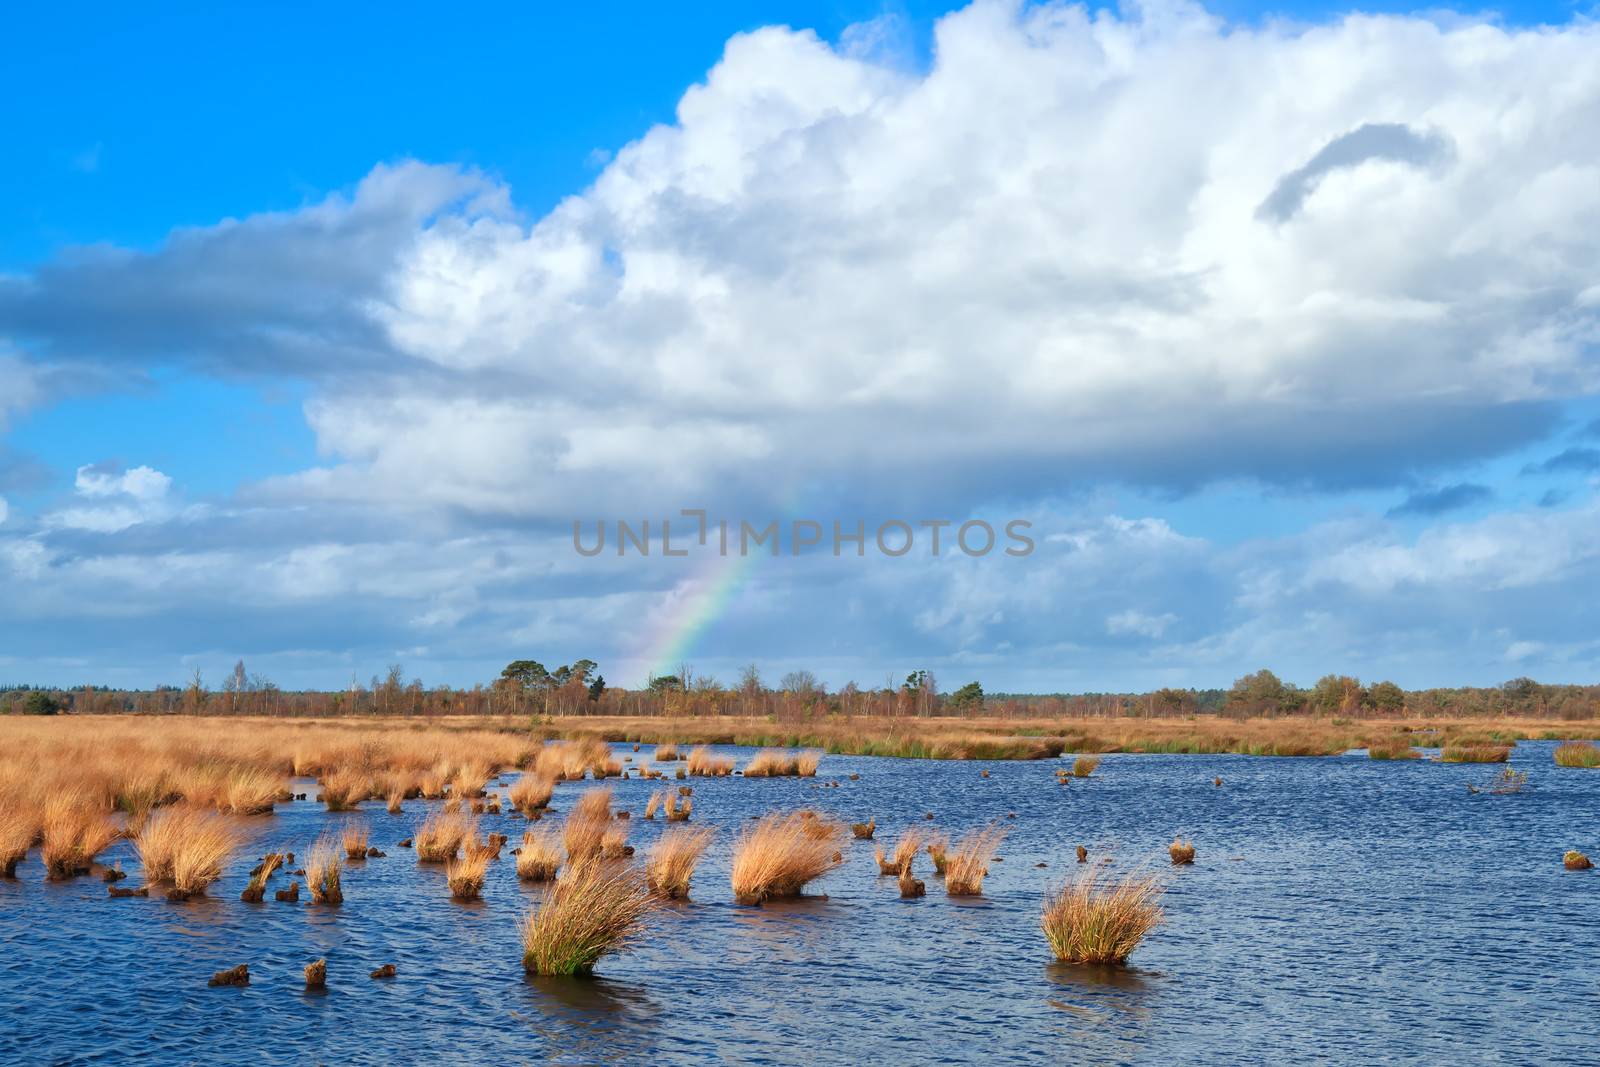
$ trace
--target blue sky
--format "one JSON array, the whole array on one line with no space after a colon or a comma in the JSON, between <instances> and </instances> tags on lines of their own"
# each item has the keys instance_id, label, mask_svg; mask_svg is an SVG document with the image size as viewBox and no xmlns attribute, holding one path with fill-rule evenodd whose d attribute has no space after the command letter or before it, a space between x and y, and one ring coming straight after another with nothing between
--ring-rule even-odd
<instances>
[{"instance_id":1,"label":"blue sky","mask_svg":"<svg viewBox=\"0 0 1600 1067\"><path fill-rule=\"evenodd\" d=\"M391 8L381 18L304 6L31 9L11 16L0 68L10 150L0 184L0 575L13 608L0 623L0 680L151 685L245 661L286 685L339 685L400 662L430 683L487 680L508 658L593 659L633 683L671 654L725 677L747 662L864 683L930 665L948 682L1045 691L1217 685L1265 664L1304 684L1327 670L1427 684L1593 679L1594 479L1600 468L1596 362L1597 101L1581 71L1597 40L1584 8L1556 3L1353 19L1337 4L1075 9L1047 5L709 4L680 9ZM738 577L662 560L587 564L565 545L572 518L669 514L699 503L736 517L1028 516L1047 537L1032 560L784 561Z\"/></svg>"}]
</instances>

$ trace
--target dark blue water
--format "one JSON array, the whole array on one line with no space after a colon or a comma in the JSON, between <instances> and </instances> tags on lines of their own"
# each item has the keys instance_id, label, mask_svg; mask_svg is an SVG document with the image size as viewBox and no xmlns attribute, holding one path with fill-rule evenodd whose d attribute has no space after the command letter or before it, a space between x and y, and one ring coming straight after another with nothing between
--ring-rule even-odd
<instances>
[{"instance_id":1,"label":"dark blue water","mask_svg":"<svg viewBox=\"0 0 1600 1067\"><path fill-rule=\"evenodd\" d=\"M1531 780L1519 796L1470 795L1496 768L1423 762L1112 754L1091 779L1057 785L1054 763L952 763L827 756L816 780L694 780L695 820L720 830L694 881L694 902L668 911L643 944L600 962L596 980L527 979L520 965L519 922L541 891L518 882L510 855L493 868L481 905L450 901L441 872L397 847L433 805L411 801L400 817L366 804L374 842L390 854L347 870L342 908L238 901L253 856L284 847L303 855L319 833L347 818L303 801L251 822L258 839L204 901L110 900L98 879L47 884L35 854L0 889L0 1061L10 1063L159 1061L208 1063L971 1062L994 1060L1236 1062L1594 1063L1600 1054L1600 872L1564 872L1561 852L1576 847L1600 859L1600 771L1554 767L1550 743L1524 742L1511 759ZM950 900L921 856L928 897L902 902L892 879L878 877L869 842L847 843L845 867L813 886L829 898L751 909L731 903L728 847L750 815L804 805L857 821L876 815L879 841L890 844L905 824L957 833L1000 818L1012 832L979 900ZM1164 869L1167 920L1119 971L1055 965L1036 924L1044 892L1076 868L1073 845L1113 857L1111 870ZM654 782L611 781L641 854L666 824L638 819ZM1193 868L1167 869L1165 846L1178 833L1199 848ZM248 961L250 988L207 988L211 973ZM328 992L307 994L301 968L327 957ZM526 821L511 814L482 820L517 841ZM124 842L104 858L120 860L138 885L137 856ZM553 803L563 812L589 783L565 783ZM373 982L367 972L392 961L400 977Z\"/></svg>"}]
</instances>

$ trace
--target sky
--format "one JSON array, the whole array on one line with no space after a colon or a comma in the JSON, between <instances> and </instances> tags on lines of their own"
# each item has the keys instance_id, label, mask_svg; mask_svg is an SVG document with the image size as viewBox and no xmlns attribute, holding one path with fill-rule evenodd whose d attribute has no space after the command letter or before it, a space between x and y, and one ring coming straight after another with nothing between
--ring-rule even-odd
<instances>
[{"instance_id":1,"label":"sky","mask_svg":"<svg viewBox=\"0 0 1600 1067\"><path fill-rule=\"evenodd\" d=\"M1158 3L1105 7L979 1L970 5L857 3L591 7L390 5L383 18L307 5L81 5L14 12L0 46L0 109L7 130L0 219L0 683L142 686L222 679L236 661L285 688L341 687L399 665L428 685L489 682L510 659L594 660L615 685L679 669L732 682L744 665L877 686L929 668L947 690L976 679L991 691L1113 691L1220 686L1263 666L1303 685L1331 672L1422 686L1597 680L1600 584L1600 30L1593 7L1544 2L1482 9ZM694 525L684 511L786 530L781 554L663 556L659 524ZM1029 524L1028 554L931 552L925 520ZM795 521L867 530L866 549L790 551ZM900 521L924 534L904 556L877 550L871 531ZM617 520L657 531L650 556L615 554ZM599 556L574 550L577 521L614 535Z\"/></svg>"}]
</instances>

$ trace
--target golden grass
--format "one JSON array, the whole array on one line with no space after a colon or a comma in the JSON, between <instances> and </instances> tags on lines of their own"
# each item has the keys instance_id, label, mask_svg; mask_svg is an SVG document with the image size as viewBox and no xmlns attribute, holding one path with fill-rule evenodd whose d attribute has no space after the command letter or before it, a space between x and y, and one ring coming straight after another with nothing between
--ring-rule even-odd
<instances>
[{"instance_id":1,"label":"golden grass","mask_svg":"<svg viewBox=\"0 0 1600 1067\"><path fill-rule=\"evenodd\" d=\"M455 858L463 843L475 836L476 824L470 817L457 812L440 811L431 814L418 829L413 839L413 846L420 862L443 863Z\"/></svg>"},{"instance_id":2,"label":"golden grass","mask_svg":"<svg viewBox=\"0 0 1600 1067\"><path fill-rule=\"evenodd\" d=\"M631 824L628 820L614 820L602 832L600 854L603 858L616 859L631 856L634 850L626 843Z\"/></svg>"},{"instance_id":3,"label":"golden grass","mask_svg":"<svg viewBox=\"0 0 1600 1067\"><path fill-rule=\"evenodd\" d=\"M1089 777L1100 764L1099 757L1091 755L1082 755L1075 758L1072 768L1073 777L1084 778Z\"/></svg>"},{"instance_id":4,"label":"golden grass","mask_svg":"<svg viewBox=\"0 0 1600 1067\"><path fill-rule=\"evenodd\" d=\"M1383 761L1402 760L1412 760L1420 758L1420 753L1406 740L1390 742L1373 742L1368 745L1368 755L1370 759Z\"/></svg>"},{"instance_id":5,"label":"golden grass","mask_svg":"<svg viewBox=\"0 0 1600 1067\"><path fill-rule=\"evenodd\" d=\"M680 759L677 746L670 742L657 745L653 757L653 762L672 762Z\"/></svg>"},{"instance_id":6,"label":"golden grass","mask_svg":"<svg viewBox=\"0 0 1600 1067\"><path fill-rule=\"evenodd\" d=\"M1123 964L1144 937L1162 922L1159 900L1163 888L1154 876L1130 876L1105 885L1099 884L1093 867L1046 898L1040 924L1057 960L1079 964Z\"/></svg>"},{"instance_id":7,"label":"golden grass","mask_svg":"<svg viewBox=\"0 0 1600 1067\"><path fill-rule=\"evenodd\" d=\"M347 859L353 861L366 859L370 841L369 827L364 822L351 822L344 826L341 836L341 842L346 854Z\"/></svg>"},{"instance_id":8,"label":"golden grass","mask_svg":"<svg viewBox=\"0 0 1600 1067\"><path fill-rule=\"evenodd\" d=\"M941 832L930 834L926 846L926 850L934 865L936 874L941 876L945 875L949 859L948 855L949 843L948 835Z\"/></svg>"},{"instance_id":9,"label":"golden grass","mask_svg":"<svg viewBox=\"0 0 1600 1067\"><path fill-rule=\"evenodd\" d=\"M899 838L891 855L887 856L881 846L875 850L875 858L880 870L880 876L898 876L910 871L916 855L922 847L924 840L920 831L915 829L907 829Z\"/></svg>"},{"instance_id":10,"label":"golden grass","mask_svg":"<svg viewBox=\"0 0 1600 1067\"><path fill-rule=\"evenodd\" d=\"M307 965L304 969L305 984L308 989L324 989L326 985L326 975L327 967L325 957Z\"/></svg>"},{"instance_id":11,"label":"golden grass","mask_svg":"<svg viewBox=\"0 0 1600 1067\"><path fill-rule=\"evenodd\" d=\"M1564 853L1563 862L1565 869L1575 871L1592 869L1593 865L1590 859L1584 854L1575 850L1571 850Z\"/></svg>"},{"instance_id":12,"label":"golden grass","mask_svg":"<svg viewBox=\"0 0 1600 1067\"><path fill-rule=\"evenodd\" d=\"M678 797L669 793L666 797L664 807L665 818L670 822L683 822L688 820L692 814L693 804L692 798L685 796L680 803Z\"/></svg>"},{"instance_id":13,"label":"golden grass","mask_svg":"<svg viewBox=\"0 0 1600 1067\"><path fill-rule=\"evenodd\" d=\"M313 847L305 865L307 883L313 902L334 905L342 903L342 861L339 848L336 842L329 838L321 838Z\"/></svg>"},{"instance_id":14,"label":"golden grass","mask_svg":"<svg viewBox=\"0 0 1600 1067\"><path fill-rule=\"evenodd\" d=\"M524 920L522 935L524 968L533 975L588 975L603 955L617 951L642 934L658 905L641 872L632 867L588 859L574 863L554 884L546 897Z\"/></svg>"},{"instance_id":15,"label":"golden grass","mask_svg":"<svg viewBox=\"0 0 1600 1067\"><path fill-rule=\"evenodd\" d=\"M531 815L534 811L546 808L553 795L556 780L552 777L541 775L534 772L525 772L509 789L509 798L512 806L526 815Z\"/></svg>"},{"instance_id":16,"label":"golden grass","mask_svg":"<svg viewBox=\"0 0 1600 1067\"><path fill-rule=\"evenodd\" d=\"M16 868L33 844L40 830L40 816L35 810L9 806L0 810L0 876L14 878Z\"/></svg>"},{"instance_id":17,"label":"golden grass","mask_svg":"<svg viewBox=\"0 0 1600 1067\"><path fill-rule=\"evenodd\" d=\"M908 864L906 868L899 872L898 879L900 894L903 899L919 898L926 895L926 887L924 882L914 877Z\"/></svg>"},{"instance_id":18,"label":"golden grass","mask_svg":"<svg viewBox=\"0 0 1600 1067\"><path fill-rule=\"evenodd\" d=\"M452 898L459 901L470 901L479 899L491 860L490 854L485 850L469 850L464 859L448 861L445 869L446 877Z\"/></svg>"},{"instance_id":19,"label":"golden grass","mask_svg":"<svg viewBox=\"0 0 1600 1067\"><path fill-rule=\"evenodd\" d=\"M949 855L943 870L947 894L954 896L980 896L988 869L1007 833L1002 827L991 826L981 830L966 834L958 841Z\"/></svg>"},{"instance_id":20,"label":"golden grass","mask_svg":"<svg viewBox=\"0 0 1600 1067\"><path fill-rule=\"evenodd\" d=\"M283 856L278 853L269 853L252 873L249 884L241 893L241 900L250 903L259 903L263 901L268 881L283 862Z\"/></svg>"},{"instance_id":21,"label":"golden grass","mask_svg":"<svg viewBox=\"0 0 1600 1067\"><path fill-rule=\"evenodd\" d=\"M791 776L797 774L797 765L793 755L785 751L777 749L762 749L751 758L742 772L746 778Z\"/></svg>"},{"instance_id":22,"label":"golden grass","mask_svg":"<svg viewBox=\"0 0 1600 1067\"><path fill-rule=\"evenodd\" d=\"M854 839L865 840L871 840L874 834L876 825L875 816L870 818L866 823L856 823L850 825Z\"/></svg>"},{"instance_id":23,"label":"golden grass","mask_svg":"<svg viewBox=\"0 0 1600 1067\"><path fill-rule=\"evenodd\" d=\"M687 773L692 776L724 777L732 773L735 763L733 758L714 755L708 746L702 745L692 749L687 757L686 766Z\"/></svg>"},{"instance_id":24,"label":"golden grass","mask_svg":"<svg viewBox=\"0 0 1600 1067\"><path fill-rule=\"evenodd\" d=\"M653 820L657 811L661 809L668 795L667 790L657 790L651 794L647 801L643 817L648 820Z\"/></svg>"},{"instance_id":25,"label":"golden grass","mask_svg":"<svg viewBox=\"0 0 1600 1067\"><path fill-rule=\"evenodd\" d=\"M1600 746L1586 742L1568 742L1560 745L1554 750L1553 757L1556 765L1565 767L1592 768L1600 767Z\"/></svg>"},{"instance_id":26,"label":"golden grass","mask_svg":"<svg viewBox=\"0 0 1600 1067\"><path fill-rule=\"evenodd\" d=\"M89 871L96 856L107 848L118 835L117 828L95 803L80 793L61 792L51 796L44 804L42 823L41 857L46 867L47 877L53 880L63 880Z\"/></svg>"},{"instance_id":27,"label":"golden grass","mask_svg":"<svg viewBox=\"0 0 1600 1067\"><path fill-rule=\"evenodd\" d=\"M256 769L244 769L235 772L228 777L221 806L231 814L245 816L272 814L275 803L285 791L283 778L269 771Z\"/></svg>"},{"instance_id":28,"label":"golden grass","mask_svg":"<svg viewBox=\"0 0 1600 1067\"><path fill-rule=\"evenodd\" d=\"M838 867L843 860L831 842L831 834L820 835L806 824L823 821L800 813L786 814L773 813L764 816L742 834L734 846L731 882L738 903L754 905L768 900L798 896L808 883Z\"/></svg>"},{"instance_id":29,"label":"golden grass","mask_svg":"<svg viewBox=\"0 0 1600 1067\"><path fill-rule=\"evenodd\" d=\"M1176 838L1169 846L1169 852L1170 860L1173 865L1188 865L1194 862L1196 850L1192 843L1186 842Z\"/></svg>"},{"instance_id":30,"label":"golden grass","mask_svg":"<svg viewBox=\"0 0 1600 1067\"><path fill-rule=\"evenodd\" d=\"M612 790L608 787L589 790L579 797L563 825L563 842L569 856L574 860L599 854L605 846L605 840L612 821L611 814Z\"/></svg>"},{"instance_id":31,"label":"golden grass","mask_svg":"<svg viewBox=\"0 0 1600 1067\"><path fill-rule=\"evenodd\" d=\"M817 750L807 750L796 754L795 759L795 774L800 777L815 777L824 752Z\"/></svg>"},{"instance_id":32,"label":"golden grass","mask_svg":"<svg viewBox=\"0 0 1600 1067\"><path fill-rule=\"evenodd\" d=\"M225 864L242 843L243 836L237 827L227 818L206 813L198 813L187 824L173 855L170 879L173 887L167 892L168 899L183 900L203 894L212 882L220 878Z\"/></svg>"},{"instance_id":33,"label":"golden grass","mask_svg":"<svg viewBox=\"0 0 1600 1067\"><path fill-rule=\"evenodd\" d=\"M539 882L554 879L563 862L561 835L554 829L524 831L517 857L517 875L522 880Z\"/></svg>"},{"instance_id":34,"label":"golden grass","mask_svg":"<svg viewBox=\"0 0 1600 1067\"><path fill-rule=\"evenodd\" d=\"M342 767L324 773L321 780L321 798L328 811L339 811L350 810L371 796L373 791L370 775L360 770Z\"/></svg>"},{"instance_id":35,"label":"golden grass","mask_svg":"<svg viewBox=\"0 0 1600 1067\"><path fill-rule=\"evenodd\" d=\"M713 831L709 828L677 827L663 833L651 851L645 869L648 888L657 895L670 899L688 900L690 881L694 870L713 837Z\"/></svg>"},{"instance_id":36,"label":"golden grass","mask_svg":"<svg viewBox=\"0 0 1600 1067\"><path fill-rule=\"evenodd\" d=\"M1440 758L1443 763L1498 763L1507 761L1511 751L1510 746L1490 744L1466 744L1468 745L1447 746L1442 749Z\"/></svg>"}]
</instances>

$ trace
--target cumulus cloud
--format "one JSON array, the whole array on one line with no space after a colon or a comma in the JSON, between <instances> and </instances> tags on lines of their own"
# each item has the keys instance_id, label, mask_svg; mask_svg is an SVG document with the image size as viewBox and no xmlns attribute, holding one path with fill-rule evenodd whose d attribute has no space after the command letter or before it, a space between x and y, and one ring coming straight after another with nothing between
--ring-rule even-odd
<instances>
[{"instance_id":1,"label":"cumulus cloud","mask_svg":"<svg viewBox=\"0 0 1600 1067\"><path fill-rule=\"evenodd\" d=\"M1073 7L980 2L940 20L926 71L884 60L884 27L855 30L836 48L807 32L770 28L736 36L675 117L619 150L587 189L531 223L515 215L510 190L458 168L405 164L378 168L349 197L177 234L151 255L92 249L0 285L0 327L50 358L184 360L232 371L295 371L320 382L308 412L329 464L268 486L269 493L563 519L584 502L677 507L699 496L774 501L806 488L958 504L992 496L998 467L1011 493L1110 479L1186 488L1233 476L1325 485L1404 485L1423 472L1524 444L1555 427L1561 400L1595 389L1600 316L1591 269L1600 252L1600 85L1586 75L1600 30L1584 22L1530 32L1467 21L1357 16L1322 26L1226 27L1197 8L1155 4L1127 17Z\"/></svg>"},{"instance_id":2,"label":"cumulus cloud","mask_svg":"<svg viewBox=\"0 0 1600 1067\"><path fill-rule=\"evenodd\" d=\"M117 533L139 524L169 517L174 511L168 496L172 481L167 475L145 465L124 471L113 465L87 465L76 470L75 493L80 503L56 509L44 515L43 524L47 528L105 533Z\"/></svg>"}]
</instances>

